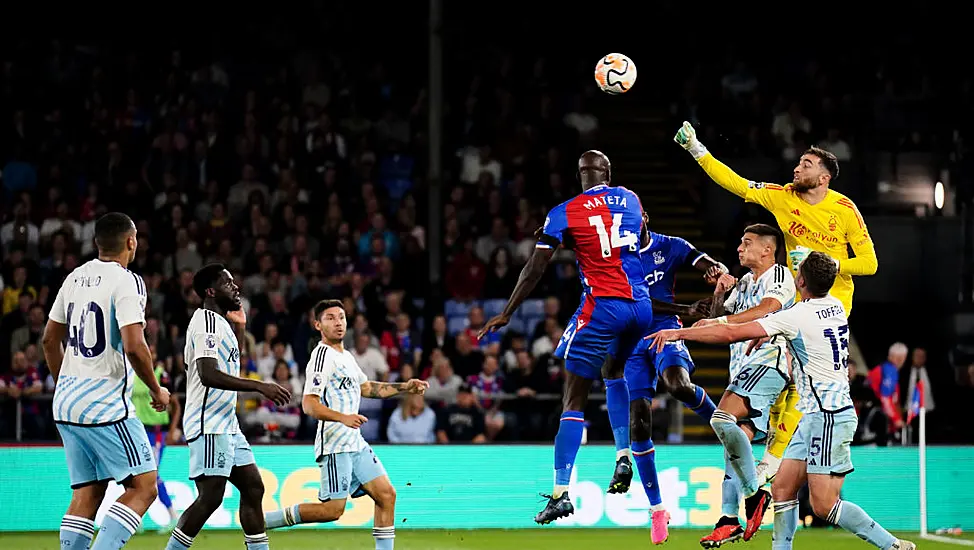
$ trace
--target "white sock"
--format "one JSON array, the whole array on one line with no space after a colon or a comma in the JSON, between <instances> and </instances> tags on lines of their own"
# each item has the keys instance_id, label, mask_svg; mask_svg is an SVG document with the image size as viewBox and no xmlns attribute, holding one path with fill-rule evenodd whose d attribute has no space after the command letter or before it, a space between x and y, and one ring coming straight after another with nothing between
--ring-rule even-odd
<instances>
[{"instance_id":1,"label":"white sock","mask_svg":"<svg viewBox=\"0 0 974 550\"><path fill-rule=\"evenodd\" d=\"M554 485L554 489L552 494L553 498L560 498L563 494L567 492L569 487L566 485Z\"/></svg>"},{"instance_id":2,"label":"white sock","mask_svg":"<svg viewBox=\"0 0 974 550\"><path fill-rule=\"evenodd\" d=\"M761 462L767 465L766 469L764 471L765 479L769 478L775 475L781 464L781 459L773 455L766 449Z\"/></svg>"},{"instance_id":3,"label":"white sock","mask_svg":"<svg viewBox=\"0 0 974 550\"><path fill-rule=\"evenodd\" d=\"M619 460L624 457L630 458L630 449L626 448L628 449L625 449L617 450L616 459L617 462Z\"/></svg>"},{"instance_id":4,"label":"white sock","mask_svg":"<svg viewBox=\"0 0 974 550\"><path fill-rule=\"evenodd\" d=\"M665 508L664 506L661 502L660 504L651 506L651 512L663 511Z\"/></svg>"}]
</instances>

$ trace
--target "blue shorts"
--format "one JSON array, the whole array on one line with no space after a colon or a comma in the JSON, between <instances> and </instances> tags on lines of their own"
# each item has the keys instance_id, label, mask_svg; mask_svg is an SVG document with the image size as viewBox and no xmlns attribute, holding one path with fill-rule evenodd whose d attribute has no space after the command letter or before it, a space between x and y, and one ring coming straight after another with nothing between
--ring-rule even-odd
<instances>
[{"instance_id":1,"label":"blue shorts","mask_svg":"<svg viewBox=\"0 0 974 550\"><path fill-rule=\"evenodd\" d=\"M360 497L366 494L362 486L380 477L387 475L383 465L370 446L358 451L337 453L324 455L318 459L321 477L318 499L322 502Z\"/></svg>"},{"instance_id":2,"label":"blue shorts","mask_svg":"<svg viewBox=\"0 0 974 550\"><path fill-rule=\"evenodd\" d=\"M94 483L110 480L114 480L120 483L132 477L156 470L157 466L148 438L141 422L136 418L130 418L116 423L94 427L66 424L56 424L64 446L71 485L75 489Z\"/></svg>"},{"instance_id":3,"label":"blue shorts","mask_svg":"<svg viewBox=\"0 0 974 550\"><path fill-rule=\"evenodd\" d=\"M590 380L600 379L602 367L607 355L625 363L652 323L652 306L650 301L635 301L618 298L597 298L585 293L584 298L565 330L555 352L556 357L564 359L567 371Z\"/></svg>"},{"instance_id":4,"label":"blue shorts","mask_svg":"<svg viewBox=\"0 0 974 550\"><path fill-rule=\"evenodd\" d=\"M851 444L858 425L858 419L855 411L852 407L836 412L824 412L804 413L794 434L781 458L805 461L807 474L845 475L851 473L854 469L851 458Z\"/></svg>"},{"instance_id":5,"label":"blue shorts","mask_svg":"<svg viewBox=\"0 0 974 550\"><path fill-rule=\"evenodd\" d=\"M683 341L669 342L665 344L663 350L658 353L651 347L652 340L640 340L633 353L626 362L624 375L629 391L631 401L642 398L651 399L655 396L660 373L673 365L687 370L691 375L695 367L688 351Z\"/></svg>"},{"instance_id":6,"label":"blue shorts","mask_svg":"<svg viewBox=\"0 0 974 550\"><path fill-rule=\"evenodd\" d=\"M769 427L769 417L771 408L788 383L786 376L773 365L758 365L745 365L737 372L727 390L743 398L749 409L747 420L754 426L755 432L753 441L758 442L766 438Z\"/></svg>"},{"instance_id":7,"label":"blue shorts","mask_svg":"<svg viewBox=\"0 0 974 550\"><path fill-rule=\"evenodd\" d=\"M190 459L189 478L194 480L201 477L209 476L229 478L232 468L255 464L255 458L248 441L241 433L234 434L221 434L201 435L189 443Z\"/></svg>"}]
</instances>

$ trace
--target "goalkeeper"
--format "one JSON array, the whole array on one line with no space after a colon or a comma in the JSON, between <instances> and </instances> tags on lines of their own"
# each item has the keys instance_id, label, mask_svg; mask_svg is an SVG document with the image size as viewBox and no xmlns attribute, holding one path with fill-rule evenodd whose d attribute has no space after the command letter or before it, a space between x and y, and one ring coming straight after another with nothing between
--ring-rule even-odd
<instances>
[{"instance_id":1,"label":"goalkeeper","mask_svg":"<svg viewBox=\"0 0 974 550\"><path fill-rule=\"evenodd\" d=\"M861 214L850 199L830 188L830 183L839 175L838 159L829 151L813 147L804 152L794 170L792 183L784 186L747 180L716 159L698 139L691 123L685 122L673 139L690 153L711 179L724 188L750 203L758 204L773 214L784 236L788 265L794 275L802 261L812 251L822 252L831 257L838 267L838 274L829 293L843 303L847 316L851 314L854 284L851 278L855 275L871 275L876 272L878 263L873 244ZM781 395L770 412L770 425L776 429L768 441L765 455L757 473L768 481L772 478L801 416L795 407L799 398L793 383ZM856 257L850 258L848 252L850 245Z\"/></svg>"}]
</instances>

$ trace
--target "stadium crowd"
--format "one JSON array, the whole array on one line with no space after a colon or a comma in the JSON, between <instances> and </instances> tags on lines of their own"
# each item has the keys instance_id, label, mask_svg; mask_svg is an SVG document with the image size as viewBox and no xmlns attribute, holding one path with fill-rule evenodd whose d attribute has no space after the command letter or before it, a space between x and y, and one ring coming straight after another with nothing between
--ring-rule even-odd
<instances>
[{"instance_id":1,"label":"stadium crowd","mask_svg":"<svg viewBox=\"0 0 974 550\"><path fill-rule=\"evenodd\" d=\"M442 229L426 227L427 93L421 86L395 79L380 63L356 75L333 58L275 66L257 75L177 49L154 56L130 54L114 59L51 42L40 59L6 60L0 69L0 138L4 215L0 231L3 258L0 339L0 371L0 438L13 438L15 404L20 401L25 438L55 439L47 402L35 396L54 391L39 345L48 309L61 282L72 269L93 256L93 220L110 209L128 213L137 222L140 248L130 269L142 275L148 287L146 335L156 361L169 373L174 392L184 390L184 330L200 299L192 290L192 272L211 261L225 264L243 289L249 336L241 345L242 373L289 386L295 398L283 408L252 395L240 401L242 426L259 441L308 438L309 423L300 410L302 378L310 350L319 338L308 315L313 304L324 297L343 297L350 320L346 343L370 379L426 378L432 384L425 397L411 396L391 405L366 399L361 413L377 420L362 427L368 439L408 443L550 439L559 401L538 406L538 398L561 392L562 366L552 354L581 291L572 257L562 254L507 333L479 341L474 337L486 318L502 306L534 244L533 233L549 208L573 195L576 150L597 133L599 119L585 108L584 94L551 85L543 58L528 68L528 85L510 86L510 57L453 89L445 123L447 160ZM836 119L820 109L804 113L801 103L763 102L757 80L742 66L722 79L720 91L694 83L753 112L724 111L750 117L741 127L756 148L790 159L812 136L828 135L828 146L844 160L855 154ZM430 239L441 239L443 286L430 289L427 252Z\"/></svg>"}]
</instances>

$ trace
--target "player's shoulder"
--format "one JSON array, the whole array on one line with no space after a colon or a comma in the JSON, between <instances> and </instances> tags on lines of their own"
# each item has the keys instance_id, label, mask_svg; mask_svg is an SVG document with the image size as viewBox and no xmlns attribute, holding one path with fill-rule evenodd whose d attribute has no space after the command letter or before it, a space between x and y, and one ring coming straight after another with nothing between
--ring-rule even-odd
<instances>
[{"instance_id":1,"label":"player's shoulder","mask_svg":"<svg viewBox=\"0 0 974 550\"><path fill-rule=\"evenodd\" d=\"M824 202L824 204L831 206L835 206L849 210L857 214L858 216L858 208L852 199L837 191L830 189Z\"/></svg>"},{"instance_id":2,"label":"player's shoulder","mask_svg":"<svg viewBox=\"0 0 974 550\"><path fill-rule=\"evenodd\" d=\"M772 267L763 273L758 279L766 284L785 284L790 281L794 280L788 268L781 264L775 263ZM753 279L753 272L749 272L749 274Z\"/></svg>"},{"instance_id":3,"label":"player's shoulder","mask_svg":"<svg viewBox=\"0 0 974 550\"><path fill-rule=\"evenodd\" d=\"M200 331L210 333L214 333L227 322L221 315L214 311L201 307L193 313L187 330Z\"/></svg>"},{"instance_id":4,"label":"player's shoulder","mask_svg":"<svg viewBox=\"0 0 974 550\"><path fill-rule=\"evenodd\" d=\"M319 342L315 348L313 348L310 355L308 369L314 372L319 372L323 371L326 365L334 362L337 358L338 352L321 342Z\"/></svg>"}]
</instances>

